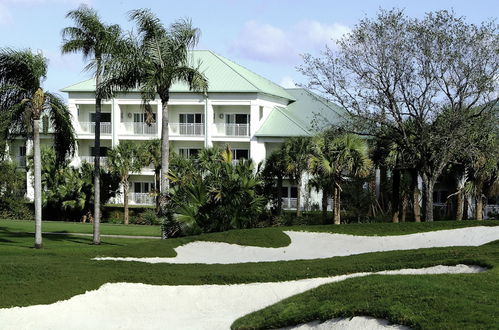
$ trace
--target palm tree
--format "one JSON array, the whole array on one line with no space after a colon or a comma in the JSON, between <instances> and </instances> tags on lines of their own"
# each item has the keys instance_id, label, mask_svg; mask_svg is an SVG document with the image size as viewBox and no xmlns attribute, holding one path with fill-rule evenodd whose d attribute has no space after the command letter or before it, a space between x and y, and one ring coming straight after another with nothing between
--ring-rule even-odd
<instances>
[{"instance_id":1,"label":"palm tree","mask_svg":"<svg viewBox=\"0 0 499 330\"><path fill-rule=\"evenodd\" d=\"M109 151L107 157L107 164L110 171L119 174L123 190L124 204L124 224L129 224L128 194L129 190L129 177L132 172L140 172L142 165L140 158L139 149L137 145L129 141L123 141L117 146Z\"/></svg>"},{"instance_id":2,"label":"palm tree","mask_svg":"<svg viewBox=\"0 0 499 330\"><path fill-rule=\"evenodd\" d=\"M267 159L266 159L264 168L262 173L271 184L272 188L276 182L275 190L277 202L275 213L279 216L282 212L282 196L283 180L286 173L286 164L283 150L284 149L280 148L271 153Z\"/></svg>"},{"instance_id":3,"label":"palm tree","mask_svg":"<svg viewBox=\"0 0 499 330\"><path fill-rule=\"evenodd\" d=\"M322 176L330 182L331 191L333 192L333 210L334 224L340 224L341 220L340 212L341 198L341 185L346 181L348 177L364 177L368 175L371 166L371 162L367 153L367 145L365 141L356 135L350 134L345 134L337 136L334 131L328 131L314 137L314 143L312 143L312 150L310 160L310 170L313 174Z\"/></svg>"},{"instance_id":4,"label":"palm tree","mask_svg":"<svg viewBox=\"0 0 499 330\"><path fill-rule=\"evenodd\" d=\"M122 43L121 48L127 50L122 52L123 56L119 56L110 62L106 75L106 85L112 86L126 90L139 87L147 114L151 111L148 103L158 95L162 103L161 152L161 169L162 173L160 187L161 192L160 203L161 213L166 214L167 196L169 189L169 180L167 175L169 171L169 131L168 104L170 97L170 88L175 82L187 83L190 90L206 92L208 87L207 79L197 68L191 65L189 51L197 44L200 32L197 28L193 28L190 20L179 20L166 29L159 19L148 9L132 10L129 17L137 23L138 38L132 38Z\"/></svg>"},{"instance_id":5,"label":"palm tree","mask_svg":"<svg viewBox=\"0 0 499 330\"><path fill-rule=\"evenodd\" d=\"M140 153L143 166L151 166L154 168L155 186L155 190L156 198L155 196L156 204L156 212L159 213L159 192L160 182L161 160L161 142L159 139L147 140L143 145Z\"/></svg>"},{"instance_id":6,"label":"palm tree","mask_svg":"<svg viewBox=\"0 0 499 330\"><path fill-rule=\"evenodd\" d=\"M302 176L308 166L308 162L310 151L310 137L299 136L301 137L292 137L287 139L282 146L284 157L286 164L286 171L293 183L297 185L298 189L297 198L297 210L296 215L300 217L302 213L301 206L301 196Z\"/></svg>"},{"instance_id":7,"label":"palm tree","mask_svg":"<svg viewBox=\"0 0 499 330\"><path fill-rule=\"evenodd\" d=\"M65 157L73 153L75 145L74 133L71 121L71 116L64 102L59 96L43 90L42 83L46 77L47 69L47 61L42 54L34 54L29 50L0 49L0 111L2 126L1 137L10 138L16 135L25 135L33 140L34 167L35 237L35 248L42 248L41 226L42 216L41 179L41 160L39 127L42 114L46 115L54 131L54 148L58 155L58 161L63 161Z\"/></svg>"},{"instance_id":8,"label":"palm tree","mask_svg":"<svg viewBox=\"0 0 499 330\"><path fill-rule=\"evenodd\" d=\"M94 202L93 244L100 244L100 165L100 144L101 100L110 94L103 88L102 81L102 77L105 66L104 65L105 60L111 55L117 51L116 45L121 35L121 28L117 25L106 25L102 23L96 11L85 5L81 5L78 9L69 11L66 16L74 21L75 26L67 27L62 30L63 44L61 48L62 53L76 53L81 52L84 59L90 61L85 69L93 71L96 81L95 106L95 137L94 148L95 152L94 169Z\"/></svg>"}]
</instances>

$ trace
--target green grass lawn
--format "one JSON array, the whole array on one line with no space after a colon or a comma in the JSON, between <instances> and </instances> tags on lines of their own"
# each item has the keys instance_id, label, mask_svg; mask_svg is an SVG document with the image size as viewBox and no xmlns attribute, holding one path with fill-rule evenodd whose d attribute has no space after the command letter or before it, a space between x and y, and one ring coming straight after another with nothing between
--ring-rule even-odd
<instances>
[{"instance_id":1,"label":"green grass lawn","mask_svg":"<svg viewBox=\"0 0 499 330\"><path fill-rule=\"evenodd\" d=\"M294 297L237 321L234 327L245 328L259 328L276 327L339 316L370 315L417 328L493 328L498 326L499 297L499 241L479 247L457 247L384 252L316 260L240 264L236 265L185 265L103 261L91 261L95 256L175 256L174 247L196 240L218 241L268 247L277 247L289 244L289 238L281 232L291 228L268 228L232 231L177 239L161 240L106 238L101 246L91 245L91 238L68 235L45 235L43 250L33 250L32 222L0 221L0 308L50 303L95 289L107 282L136 282L151 284L220 284L279 281L328 276L367 271L425 267L441 264L452 265L461 263L488 266L491 270L480 274L409 276L375 276L326 285ZM302 230L315 230L356 234L383 235L452 228L467 225L499 225L498 221L467 221L462 223L402 224L379 224L301 227L292 228ZM91 232L91 225L44 222L44 231ZM153 227L108 225L106 234L147 235L142 232L138 233L135 228L160 229Z\"/></svg>"}]
</instances>

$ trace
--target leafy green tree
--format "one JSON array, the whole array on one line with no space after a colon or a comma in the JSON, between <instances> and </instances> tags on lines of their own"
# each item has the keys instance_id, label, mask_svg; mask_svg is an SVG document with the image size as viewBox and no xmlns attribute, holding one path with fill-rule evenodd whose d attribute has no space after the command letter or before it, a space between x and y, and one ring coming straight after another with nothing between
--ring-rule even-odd
<instances>
[{"instance_id":1,"label":"leafy green tree","mask_svg":"<svg viewBox=\"0 0 499 330\"><path fill-rule=\"evenodd\" d=\"M297 209L296 214L299 218L302 214L301 203L301 195L302 177L307 168L310 151L310 137L292 137L285 140L282 146L282 150L286 167L286 172L293 183L297 185L298 189L297 200Z\"/></svg>"},{"instance_id":2,"label":"leafy green tree","mask_svg":"<svg viewBox=\"0 0 499 330\"><path fill-rule=\"evenodd\" d=\"M460 150L467 148L469 143L466 124L482 114L491 111L497 98L499 67L499 54L496 49L499 42L498 26L492 20L479 25L469 24L464 19L446 11L431 12L421 19L411 19L400 10L394 9L387 11L382 9L376 18L363 18L351 32L341 39L335 49L327 49L321 57L315 58L310 55L305 55L305 64L299 69L309 80L308 87L327 95L351 114L350 131L376 136L379 127L385 128L399 148L408 154L415 156L425 189L425 221L433 221L433 189L438 178ZM483 104L481 112L472 114L469 110Z\"/></svg>"},{"instance_id":3,"label":"leafy green tree","mask_svg":"<svg viewBox=\"0 0 499 330\"><path fill-rule=\"evenodd\" d=\"M0 160L0 218L25 220L33 217L32 216L31 211L27 208L24 197L26 192L26 173L22 170L13 162L5 160Z\"/></svg>"},{"instance_id":4,"label":"leafy green tree","mask_svg":"<svg viewBox=\"0 0 499 330\"><path fill-rule=\"evenodd\" d=\"M371 165L371 161L368 157L367 146L366 142L361 138L352 134L337 135L337 131L329 130L314 137L312 144L312 150L309 163L311 173L320 176L329 181L331 189L333 193L333 210L334 224L340 224L341 220L341 186L347 181L349 177L365 177L369 175Z\"/></svg>"},{"instance_id":5,"label":"leafy green tree","mask_svg":"<svg viewBox=\"0 0 499 330\"><path fill-rule=\"evenodd\" d=\"M134 172L140 172L142 165L140 158L140 151L138 145L135 144L129 141L121 141L119 145L109 151L107 157L107 164L110 171L118 174L119 175L123 191L124 209L124 224L129 224L129 217L128 196L130 184L129 181L130 174Z\"/></svg>"},{"instance_id":6,"label":"leafy green tree","mask_svg":"<svg viewBox=\"0 0 499 330\"><path fill-rule=\"evenodd\" d=\"M104 62L114 55L118 50L117 44L121 34L121 28L117 25L107 25L102 22L95 10L85 5L81 5L78 9L67 12L66 17L72 19L75 25L62 29L63 44L61 48L62 53L82 53L84 59L90 62L85 69L93 72L96 81L95 104L95 138L94 142L95 158L94 164L95 168L94 178L95 182L94 197L95 202L93 233L93 244L100 244L100 222L101 218L100 191L100 142L101 104L103 99L110 95L108 90L105 89L102 84L102 77L105 67Z\"/></svg>"},{"instance_id":7,"label":"leafy green tree","mask_svg":"<svg viewBox=\"0 0 499 330\"><path fill-rule=\"evenodd\" d=\"M265 161L263 170L262 171L262 177L269 195L273 196L275 209L275 213L279 216L282 212L282 196L283 180L286 174L287 168L284 155L282 148L276 150L269 155Z\"/></svg>"},{"instance_id":8,"label":"leafy green tree","mask_svg":"<svg viewBox=\"0 0 499 330\"><path fill-rule=\"evenodd\" d=\"M205 76L194 66L190 62L189 52L198 42L200 31L193 27L190 20L179 20L167 28L162 23L149 9L132 10L129 17L136 22L137 26L138 37L124 42L120 45L124 50L123 54L110 63L106 78L108 86L115 86L124 90L138 87L145 105L146 113L150 114L149 102L159 96L162 108L161 147L161 198L162 203L161 211L166 214L167 193L169 189L168 173L169 169L169 129L168 104L170 97L170 87L177 82L186 83L192 91L207 91L208 82Z\"/></svg>"},{"instance_id":9,"label":"leafy green tree","mask_svg":"<svg viewBox=\"0 0 499 330\"><path fill-rule=\"evenodd\" d=\"M42 83L46 76L47 70L47 60L40 54L34 54L29 50L0 49L0 113L2 125L2 139L10 138L16 135L23 135L33 140L35 207L35 248L42 248L42 208L40 138L39 134L40 120L42 113L46 115L54 131L54 147L58 156L58 160L62 161L65 157L73 153L75 144L74 132L71 120L71 116L64 102L59 96L43 90Z\"/></svg>"}]
</instances>

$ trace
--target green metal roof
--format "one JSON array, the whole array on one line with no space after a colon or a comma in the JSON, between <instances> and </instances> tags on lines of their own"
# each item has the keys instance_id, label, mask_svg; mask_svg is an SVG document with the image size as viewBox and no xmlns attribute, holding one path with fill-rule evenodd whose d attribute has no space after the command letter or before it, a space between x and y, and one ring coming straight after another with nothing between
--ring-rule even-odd
<instances>
[{"instance_id":1,"label":"green metal roof","mask_svg":"<svg viewBox=\"0 0 499 330\"><path fill-rule=\"evenodd\" d=\"M211 51L205 50L196 50L191 52L193 65L200 63L200 71L204 73L208 80L209 86L208 92L225 92L232 93L236 92L249 93L262 93L283 98L292 101L294 100L293 96L288 93L284 88L228 59ZM91 92L95 91L95 81L93 78L61 89L62 92ZM188 84L175 83L170 90L172 92L189 92Z\"/></svg>"},{"instance_id":2,"label":"green metal roof","mask_svg":"<svg viewBox=\"0 0 499 330\"><path fill-rule=\"evenodd\" d=\"M303 88L295 88L286 90L296 101L285 107L275 107L269 116L256 133L256 136L263 137L282 137L312 135L316 130L333 123L337 123L343 121L345 116L345 111L335 104ZM316 125L313 125L314 121Z\"/></svg>"}]
</instances>

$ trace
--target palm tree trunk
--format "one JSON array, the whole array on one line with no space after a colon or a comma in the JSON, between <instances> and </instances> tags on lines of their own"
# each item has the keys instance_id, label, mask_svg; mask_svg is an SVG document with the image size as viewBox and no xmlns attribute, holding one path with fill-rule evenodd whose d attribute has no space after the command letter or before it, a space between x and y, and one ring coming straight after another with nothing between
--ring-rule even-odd
<instances>
[{"instance_id":1,"label":"palm tree trunk","mask_svg":"<svg viewBox=\"0 0 499 330\"><path fill-rule=\"evenodd\" d=\"M167 212L167 205L169 186L169 180L167 176L169 169L169 118L168 107L169 95L161 98L162 102L162 115L161 148L161 167L160 204L160 214L164 216Z\"/></svg>"},{"instance_id":2,"label":"palm tree trunk","mask_svg":"<svg viewBox=\"0 0 499 330\"><path fill-rule=\"evenodd\" d=\"M301 174L298 179L297 188L297 208L296 215L297 217L301 217L302 216L301 203L301 187L302 179Z\"/></svg>"},{"instance_id":3,"label":"palm tree trunk","mask_svg":"<svg viewBox=\"0 0 499 330\"><path fill-rule=\"evenodd\" d=\"M408 197L406 193L403 193L402 198L402 200L400 210L400 222L404 222L406 221L407 207L409 202Z\"/></svg>"},{"instance_id":4,"label":"palm tree trunk","mask_svg":"<svg viewBox=\"0 0 499 330\"><path fill-rule=\"evenodd\" d=\"M400 169L394 169L392 173L392 221L393 223L397 223L399 222L400 195L400 187L401 173Z\"/></svg>"},{"instance_id":5,"label":"palm tree trunk","mask_svg":"<svg viewBox=\"0 0 499 330\"><path fill-rule=\"evenodd\" d=\"M327 215L328 197L329 197L326 189L323 188L322 191L322 218L323 224L326 224L327 222Z\"/></svg>"},{"instance_id":6,"label":"palm tree trunk","mask_svg":"<svg viewBox=\"0 0 499 330\"><path fill-rule=\"evenodd\" d=\"M160 188L159 190L160 184L160 170L159 168L155 168L155 182L156 200L156 214L159 214L160 212Z\"/></svg>"},{"instance_id":7,"label":"palm tree trunk","mask_svg":"<svg viewBox=\"0 0 499 330\"><path fill-rule=\"evenodd\" d=\"M281 215L282 213L282 195L283 179L282 175L278 175L277 178L277 215Z\"/></svg>"},{"instance_id":8,"label":"palm tree trunk","mask_svg":"<svg viewBox=\"0 0 499 330\"><path fill-rule=\"evenodd\" d=\"M464 207L464 195L462 191L459 191L456 196L457 202L456 219L457 221L461 221L463 219Z\"/></svg>"},{"instance_id":9,"label":"palm tree trunk","mask_svg":"<svg viewBox=\"0 0 499 330\"><path fill-rule=\"evenodd\" d=\"M339 187L334 186L336 187L333 188L334 194L334 198L333 202L334 208L333 213L334 219L334 223L335 225L339 225L341 222L341 213L340 215L341 210L340 191Z\"/></svg>"},{"instance_id":10,"label":"palm tree trunk","mask_svg":"<svg viewBox=\"0 0 499 330\"><path fill-rule=\"evenodd\" d=\"M428 175L423 175L423 179L425 186L425 221L430 222L434 221L433 212L433 193L434 189L435 181L427 176Z\"/></svg>"},{"instance_id":11,"label":"palm tree trunk","mask_svg":"<svg viewBox=\"0 0 499 330\"><path fill-rule=\"evenodd\" d=\"M417 222L421 222L421 207L419 202L420 198L420 192L418 186L418 173L417 169L412 169L411 172L411 188L413 196L413 211L414 221Z\"/></svg>"},{"instance_id":12,"label":"palm tree trunk","mask_svg":"<svg viewBox=\"0 0 499 330\"><path fill-rule=\"evenodd\" d=\"M127 180L123 182L124 200L124 224L127 225L129 224L129 216L128 197L129 185Z\"/></svg>"},{"instance_id":13,"label":"palm tree trunk","mask_svg":"<svg viewBox=\"0 0 499 330\"><path fill-rule=\"evenodd\" d=\"M483 209L482 184L478 183L480 184L477 184L477 192L476 201L475 216L476 220L483 220Z\"/></svg>"},{"instance_id":14,"label":"palm tree trunk","mask_svg":"<svg viewBox=\"0 0 499 330\"><path fill-rule=\"evenodd\" d=\"M100 212L101 205L100 204L100 134L101 112L101 99L99 95L96 96L95 119L95 131L94 150L95 154L94 161L94 211L93 234L93 244L99 245L101 241L100 238L100 221L101 217ZM100 85L100 70L99 59L97 59L98 64L97 68L96 81L96 93L98 93L98 89Z\"/></svg>"},{"instance_id":15,"label":"palm tree trunk","mask_svg":"<svg viewBox=\"0 0 499 330\"><path fill-rule=\"evenodd\" d=\"M39 119L35 119L33 122L33 142L34 164L34 193L35 215L35 248L38 249L42 248L42 211L41 180L41 156L40 147L39 124Z\"/></svg>"}]
</instances>

